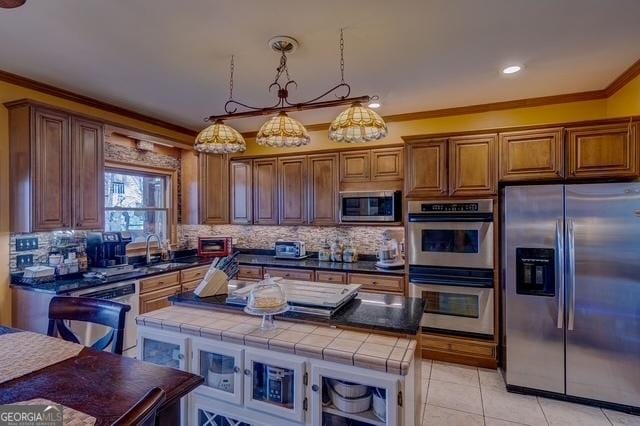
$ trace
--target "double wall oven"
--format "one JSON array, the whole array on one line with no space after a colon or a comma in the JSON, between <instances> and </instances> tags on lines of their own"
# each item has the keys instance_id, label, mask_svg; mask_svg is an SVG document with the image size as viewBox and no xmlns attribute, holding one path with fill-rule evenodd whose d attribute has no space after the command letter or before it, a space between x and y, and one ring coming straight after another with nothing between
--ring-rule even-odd
<instances>
[{"instance_id":1,"label":"double wall oven","mask_svg":"<svg viewBox=\"0 0 640 426\"><path fill-rule=\"evenodd\" d=\"M426 303L422 323L423 329L465 335L492 336L494 332L494 242L493 199L448 201L409 201L408 206L408 241L409 275L411 295L425 299Z\"/></svg>"}]
</instances>

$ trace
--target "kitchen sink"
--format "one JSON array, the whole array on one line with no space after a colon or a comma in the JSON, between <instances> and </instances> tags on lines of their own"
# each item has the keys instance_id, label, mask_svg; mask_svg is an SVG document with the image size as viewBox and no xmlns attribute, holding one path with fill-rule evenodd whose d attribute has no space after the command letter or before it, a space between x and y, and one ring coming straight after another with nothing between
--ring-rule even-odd
<instances>
[{"instance_id":1,"label":"kitchen sink","mask_svg":"<svg viewBox=\"0 0 640 426\"><path fill-rule=\"evenodd\" d=\"M147 270L150 271L164 271L172 269L181 268L183 268L191 265L194 263L178 262L169 262L171 263L154 264L156 265L147 266Z\"/></svg>"}]
</instances>

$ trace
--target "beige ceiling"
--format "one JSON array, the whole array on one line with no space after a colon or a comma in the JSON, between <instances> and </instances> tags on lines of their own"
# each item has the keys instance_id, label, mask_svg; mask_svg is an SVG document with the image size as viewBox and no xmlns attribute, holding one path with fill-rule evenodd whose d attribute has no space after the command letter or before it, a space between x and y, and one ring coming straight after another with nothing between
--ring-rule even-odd
<instances>
[{"instance_id":1,"label":"beige ceiling","mask_svg":"<svg viewBox=\"0 0 640 426\"><path fill-rule=\"evenodd\" d=\"M346 29L346 79L353 85L352 95L380 94L383 105L380 112L385 115L581 91L603 88L640 57L640 0L308 0L28 0L26 5L16 10L0 10L0 69L15 73L195 129L203 128L202 116L221 113L228 93L228 63L231 53L236 55L235 98L259 106L273 103L273 97L265 90L273 77L278 58L266 45L268 38L282 33L299 39L301 48L289 59L292 76L300 85L290 98L300 102L316 96L338 81L338 38L340 26ZM301 112L295 116L307 124L330 121L338 110ZM263 119L236 120L230 123L241 131L256 130ZM524 71L510 78L501 76L498 70L511 63L525 64Z\"/></svg>"}]
</instances>

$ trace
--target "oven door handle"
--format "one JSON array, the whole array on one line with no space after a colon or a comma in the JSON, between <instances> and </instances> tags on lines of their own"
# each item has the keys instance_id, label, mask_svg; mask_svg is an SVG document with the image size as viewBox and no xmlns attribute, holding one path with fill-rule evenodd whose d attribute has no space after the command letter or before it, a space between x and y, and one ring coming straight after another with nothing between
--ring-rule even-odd
<instances>
[{"instance_id":1,"label":"oven door handle","mask_svg":"<svg viewBox=\"0 0 640 426\"><path fill-rule=\"evenodd\" d=\"M464 215L460 214L444 215L416 214L409 214L408 218L409 222L420 223L424 223L435 222L439 223L446 222L460 222L464 223L475 222L493 222L493 214L488 213L486 214L482 214Z\"/></svg>"},{"instance_id":2,"label":"oven door handle","mask_svg":"<svg viewBox=\"0 0 640 426\"><path fill-rule=\"evenodd\" d=\"M466 281L463 283L457 282L459 281L454 282L449 280L438 279L428 278L430 279L422 278L410 277L409 282L412 284L421 286L426 285L442 285L454 287L486 288L493 288L493 281L476 282L472 282Z\"/></svg>"}]
</instances>

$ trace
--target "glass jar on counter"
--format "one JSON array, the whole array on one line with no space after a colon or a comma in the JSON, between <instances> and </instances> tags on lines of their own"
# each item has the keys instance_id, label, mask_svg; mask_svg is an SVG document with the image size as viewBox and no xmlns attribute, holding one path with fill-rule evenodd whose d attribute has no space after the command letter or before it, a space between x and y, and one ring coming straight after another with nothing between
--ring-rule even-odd
<instances>
[{"instance_id":1,"label":"glass jar on counter","mask_svg":"<svg viewBox=\"0 0 640 426\"><path fill-rule=\"evenodd\" d=\"M342 258L343 256L343 262L350 263L357 262L358 260L358 256L357 251L354 245L350 242L344 247Z\"/></svg>"},{"instance_id":2,"label":"glass jar on counter","mask_svg":"<svg viewBox=\"0 0 640 426\"><path fill-rule=\"evenodd\" d=\"M318 260L320 261L324 261L328 262L331 261L331 247L327 241L326 242L326 239L324 244L320 249L318 253Z\"/></svg>"},{"instance_id":3,"label":"glass jar on counter","mask_svg":"<svg viewBox=\"0 0 640 426\"><path fill-rule=\"evenodd\" d=\"M334 262L342 262L343 260L343 247L339 240L336 239L334 243L331 246L331 261Z\"/></svg>"}]
</instances>

